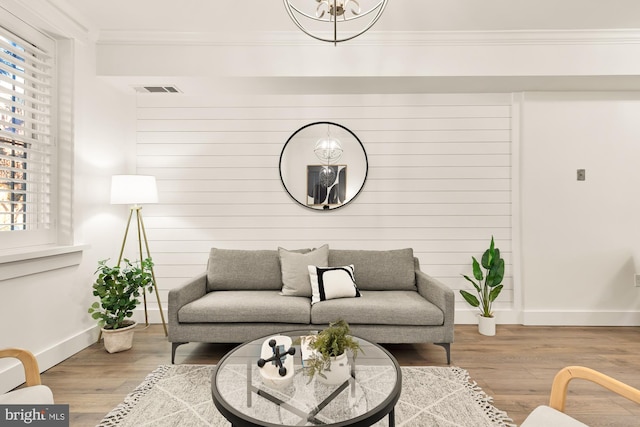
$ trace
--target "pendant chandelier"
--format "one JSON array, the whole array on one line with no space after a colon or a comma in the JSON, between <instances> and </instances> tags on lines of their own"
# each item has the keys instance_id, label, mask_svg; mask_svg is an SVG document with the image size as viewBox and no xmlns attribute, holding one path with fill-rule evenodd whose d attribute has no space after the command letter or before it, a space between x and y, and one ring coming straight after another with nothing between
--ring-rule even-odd
<instances>
[{"instance_id":1,"label":"pendant chandelier","mask_svg":"<svg viewBox=\"0 0 640 427\"><path fill-rule=\"evenodd\" d=\"M389 0L283 0L287 12L292 20L304 33L318 40L336 44L355 38L370 29L379 19ZM333 37L326 36L329 31Z\"/></svg>"}]
</instances>

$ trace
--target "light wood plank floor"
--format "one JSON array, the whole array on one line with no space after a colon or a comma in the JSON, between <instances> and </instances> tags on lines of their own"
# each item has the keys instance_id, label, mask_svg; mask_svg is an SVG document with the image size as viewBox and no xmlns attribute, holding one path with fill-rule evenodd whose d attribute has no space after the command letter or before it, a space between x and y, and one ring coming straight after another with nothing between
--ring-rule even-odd
<instances>
[{"instance_id":1,"label":"light wood plank floor","mask_svg":"<svg viewBox=\"0 0 640 427\"><path fill-rule=\"evenodd\" d=\"M495 406L505 411L518 425L538 405L547 403L552 378L559 369L568 365L584 365L601 371L640 389L640 327L539 327L512 325L499 325L496 337L485 337L478 334L476 325L458 325L452 351L452 364L468 370L472 378L485 392L493 397ZM70 404L71 426L94 426L158 365L170 363L170 347L159 324L136 332L133 350L115 354L106 353L101 344L95 344L45 372L42 376L43 382L52 388L57 402ZM640 406L584 382L575 381L571 384L567 412L591 426L640 426ZM443 348L428 344L412 345L386 345L402 365L447 366ZM234 345L194 344L180 346L176 358L176 363L215 364Z\"/></svg>"}]
</instances>

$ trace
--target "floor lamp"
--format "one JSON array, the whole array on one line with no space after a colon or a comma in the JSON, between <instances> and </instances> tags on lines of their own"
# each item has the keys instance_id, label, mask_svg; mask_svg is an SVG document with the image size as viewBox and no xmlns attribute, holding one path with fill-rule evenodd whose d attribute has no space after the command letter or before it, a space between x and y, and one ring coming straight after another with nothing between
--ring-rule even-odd
<instances>
[{"instance_id":1,"label":"floor lamp","mask_svg":"<svg viewBox=\"0 0 640 427\"><path fill-rule=\"evenodd\" d=\"M142 204L157 203L158 199L156 181L154 176L137 175L115 175L112 177L111 192L111 204L126 204L130 206L129 215L117 264L119 266L122 260L132 219L135 214L137 230L138 246L140 260L151 257L142 215ZM158 306L165 334L167 336L167 328L158 291L157 284L153 268L151 266L151 273ZM146 290L143 290L143 294L145 318L145 325L149 326L147 306ZM143 248L146 252L146 258L143 254Z\"/></svg>"}]
</instances>

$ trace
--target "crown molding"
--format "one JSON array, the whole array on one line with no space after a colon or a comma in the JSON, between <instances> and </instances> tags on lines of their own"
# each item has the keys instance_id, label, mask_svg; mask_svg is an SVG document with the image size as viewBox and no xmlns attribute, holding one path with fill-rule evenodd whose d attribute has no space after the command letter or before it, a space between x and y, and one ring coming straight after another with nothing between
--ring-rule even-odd
<instances>
[{"instance_id":1,"label":"crown molding","mask_svg":"<svg viewBox=\"0 0 640 427\"><path fill-rule=\"evenodd\" d=\"M20 19L42 31L46 32L55 38L67 38L74 39L82 43L96 42L98 31L85 17L79 15L76 10L63 0L41 0L37 1L5 0L0 0L0 6L8 11Z\"/></svg>"},{"instance_id":2,"label":"crown molding","mask_svg":"<svg viewBox=\"0 0 640 427\"><path fill-rule=\"evenodd\" d=\"M573 30L463 31L441 31L437 32L425 31L397 31L389 32L371 31L339 46L474 46L497 45L588 45L611 44L640 44L640 29L606 29L604 30ZM102 30L97 40L97 44L112 45L196 45L219 46L263 46L283 45L306 46L331 45L328 43L319 42L298 31L280 31L235 33L209 32L185 32L121 30Z\"/></svg>"}]
</instances>

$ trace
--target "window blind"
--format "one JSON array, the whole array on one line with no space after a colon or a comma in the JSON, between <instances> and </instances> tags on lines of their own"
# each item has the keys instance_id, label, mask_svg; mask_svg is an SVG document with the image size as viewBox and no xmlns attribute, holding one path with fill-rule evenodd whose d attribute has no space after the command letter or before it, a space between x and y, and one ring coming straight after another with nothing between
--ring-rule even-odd
<instances>
[{"instance_id":1,"label":"window blind","mask_svg":"<svg viewBox=\"0 0 640 427\"><path fill-rule=\"evenodd\" d=\"M54 157L53 136L54 66L52 46L38 46L23 39L0 26L0 232L50 229L52 225L52 196Z\"/></svg>"}]
</instances>

